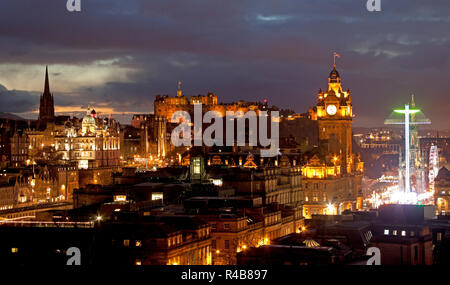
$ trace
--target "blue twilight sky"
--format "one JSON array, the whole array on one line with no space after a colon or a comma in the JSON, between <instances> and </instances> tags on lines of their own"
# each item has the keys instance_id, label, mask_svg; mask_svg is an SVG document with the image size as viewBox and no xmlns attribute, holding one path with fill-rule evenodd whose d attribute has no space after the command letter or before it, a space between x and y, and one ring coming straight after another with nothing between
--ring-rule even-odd
<instances>
[{"instance_id":1,"label":"blue twilight sky","mask_svg":"<svg viewBox=\"0 0 450 285\"><path fill-rule=\"evenodd\" d=\"M270 104L303 112L315 104L317 89L325 89L334 51L341 55L336 66L342 77L344 88L352 90L356 126L380 126L393 108L407 102L411 94L415 94L416 103L433 122L433 128L450 129L450 6L448 0L381 0L382 12L371 13L366 10L366 0L133 0L81 0L82 12L72 14L66 10L66 0L0 0L0 112L14 112L28 117L35 116L43 86L45 65L49 65L51 90L55 95L56 112L77 112L92 104L99 112L121 114L152 111L154 97L158 94L175 94L177 81L182 81L185 95L196 95L214 91L222 102L268 99Z\"/></svg>"}]
</instances>

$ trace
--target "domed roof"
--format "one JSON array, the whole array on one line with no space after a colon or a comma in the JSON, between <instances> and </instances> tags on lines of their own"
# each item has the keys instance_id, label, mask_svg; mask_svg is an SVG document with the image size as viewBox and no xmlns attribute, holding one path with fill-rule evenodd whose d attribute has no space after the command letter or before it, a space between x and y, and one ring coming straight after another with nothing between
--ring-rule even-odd
<instances>
[{"instance_id":1,"label":"domed roof","mask_svg":"<svg viewBox=\"0 0 450 285\"><path fill-rule=\"evenodd\" d=\"M95 124L95 120L93 116L88 114L84 116L82 122L82 124Z\"/></svg>"},{"instance_id":2,"label":"domed roof","mask_svg":"<svg viewBox=\"0 0 450 285\"><path fill-rule=\"evenodd\" d=\"M304 246L311 248L320 247L320 244L314 240L310 238L306 239L303 243L306 245Z\"/></svg>"}]
</instances>

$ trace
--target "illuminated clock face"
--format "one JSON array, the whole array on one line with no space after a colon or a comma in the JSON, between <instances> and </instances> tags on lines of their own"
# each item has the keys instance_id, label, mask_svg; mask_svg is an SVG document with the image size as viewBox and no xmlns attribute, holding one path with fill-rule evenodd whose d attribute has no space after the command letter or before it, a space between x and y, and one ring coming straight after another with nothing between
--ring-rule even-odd
<instances>
[{"instance_id":1,"label":"illuminated clock face","mask_svg":"<svg viewBox=\"0 0 450 285\"><path fill-rule=\"evenodd\" d=\"M335 105L328 105L326 111L327 109L327 113L330 115L335 115L337 111L337 109Z\"/></svg>"}]
</instances>

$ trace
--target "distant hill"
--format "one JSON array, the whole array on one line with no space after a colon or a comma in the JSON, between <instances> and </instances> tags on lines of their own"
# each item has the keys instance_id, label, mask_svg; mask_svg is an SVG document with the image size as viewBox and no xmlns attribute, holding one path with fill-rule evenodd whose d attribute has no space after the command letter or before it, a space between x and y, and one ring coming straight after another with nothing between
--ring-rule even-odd
<instances>
[{"instance_id":1,"label":"distant hill","mask_svg":"<svg viewBox=\"0 0 450 285\"><path fill-rule=\"evenodd\" d=\"M0 112L0 119L4 119L21 120L25 120L25 119L19 116L9 113Z\"/></svg>"}]
</instances>

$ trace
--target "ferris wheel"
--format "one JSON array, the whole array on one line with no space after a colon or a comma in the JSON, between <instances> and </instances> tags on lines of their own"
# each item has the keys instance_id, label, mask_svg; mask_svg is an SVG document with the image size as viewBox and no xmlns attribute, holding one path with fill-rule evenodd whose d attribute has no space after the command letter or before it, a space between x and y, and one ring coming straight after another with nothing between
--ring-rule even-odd
<instances>
[{"instance_id":1,"label":"ferris wheel","mask_svg":"<svg viewBox=\"0 0 450 285\"><path fill-rule=\"evenodd\" d=\"M428 166L429 170L429 181L430 191L434 191L434 180L437 175L438 175L439 167L439 162L438 149L436 145L431 145L429 155L429 162Z\"/></svg>"}]
</instances>

